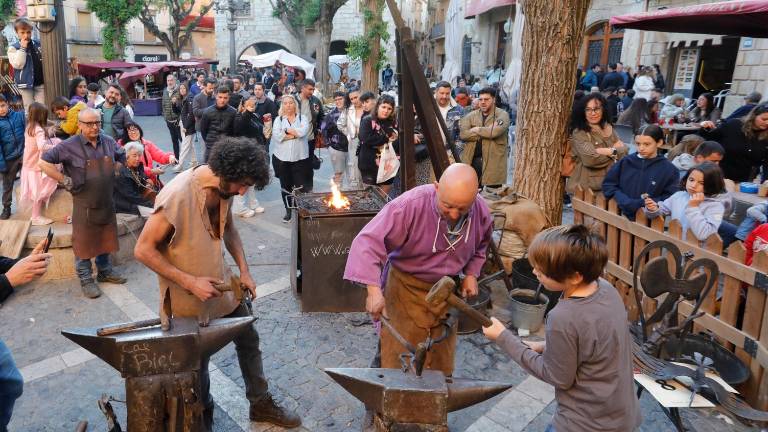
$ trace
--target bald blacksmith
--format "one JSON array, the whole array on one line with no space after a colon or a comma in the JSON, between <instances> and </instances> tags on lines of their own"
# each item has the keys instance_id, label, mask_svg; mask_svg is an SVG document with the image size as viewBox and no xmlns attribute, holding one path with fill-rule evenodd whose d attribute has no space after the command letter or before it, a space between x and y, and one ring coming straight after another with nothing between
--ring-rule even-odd
<instances>
[{"instance_id":1,"label":"bald blacksmith","mask_svg":"<svg viewBox=\"0 0 768 432\"><path fill-rule=\"evenodd\" d=\"M469 165L456 163L448 167L438 183L416 187L387 204L363 229L352 243L344 275L345 279L365 285L368 291L366 308L374 320L378 320L382 314L414 347L428 336L439 337L442 333L440 321L447 311L448 306L433 307L426 304L425 297L432 285L444 276L464 275L461 291L465 297L476 295L478 291L477 279L485 259L486 249L491 237L492 217L484 201L478 198L478 179L474 169ZM439 370L449 376L453 373L456 338L455 325L449 338L433 347L426 359L425 368ZM381 330L381 366L385 368L401 368L400 354L406 351L385 328Z\"/></svg>"}]
</instances>

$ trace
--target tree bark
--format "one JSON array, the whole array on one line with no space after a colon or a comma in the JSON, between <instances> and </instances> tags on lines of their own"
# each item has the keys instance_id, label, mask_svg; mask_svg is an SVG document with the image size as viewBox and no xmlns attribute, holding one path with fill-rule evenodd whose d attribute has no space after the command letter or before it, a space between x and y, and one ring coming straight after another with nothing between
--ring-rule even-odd
<instances>
[{"instance_id":1,"label":"tree bark","mask_svg":"<svg viewBox=\"0 0 768 432\"><path fill-rule=\"evenodd\" d=\"M320 18L317 23L317 27L319 36L319 42L316 53L316 64L317 84L324 97L330 97L328 90L331 87L327 85L330 78L329 71L329 53L331 40L331 36L333 28L332 21L332 16L329 17L326 10L328 8L324 5L321 9Z\"/></svg>"},{"instance_id":2,"label":"tree bark","mask_svg":"<svg viewBox=\"0 0 768 432\"><path fill-rule=\"evenodd\" d=\"M523 67L517 119L514 184L517 191L540 205L553 224L561 224L564 187L560 172L567 135L567 127L573 104L574 80L570 79L577 66L577 58L581 45L587 12L591 0L525 0L523 4L526 19L523 34Z\"/></svg>"},{"instance_id":3,"label":"tree bark","mask_svg":"<svg viewBox=\"0 0 768 432\"><path fill-rule=\"evenodd\" d=\"M380 56L381 45L381 41L380 37L375 37L369 41L370 47L370 54L368 60L364 61L362 66L361 89L363 92L370 91L377 94L378 86L378 60ZM374 18L372 22L366 22L364 28L364 34L368 34L371 26L383 20L381 10L378 6L379 0L365 0L365 7L374 13Z\"/></svg>"}]
</instances>

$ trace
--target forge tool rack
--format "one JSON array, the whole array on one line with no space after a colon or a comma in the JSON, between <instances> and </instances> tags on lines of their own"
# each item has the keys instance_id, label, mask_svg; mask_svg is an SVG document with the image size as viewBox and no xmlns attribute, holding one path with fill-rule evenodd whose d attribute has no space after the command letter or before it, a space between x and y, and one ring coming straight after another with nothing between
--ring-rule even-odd
<instances>
[{"instance_id":1,"label":"forge tool rack","mask_svg":"<svg viewBox=\"0 0 768 432\"><path fill-rule=\"evenodd\" d=\"M342 192L350 200L350 207L346 209L330 208L326 202L330 196L330 192L320 193L295 193L287 198L293 213L292 224L291 265L290 272L292 289L299 296L302 312L356 312L365 310L366 291L358 286L343 279L343 275L351 243L360 231L378 212L388 201L387 195L377 187L370 186L362 190Z\"/></svg>"}]
</instances>

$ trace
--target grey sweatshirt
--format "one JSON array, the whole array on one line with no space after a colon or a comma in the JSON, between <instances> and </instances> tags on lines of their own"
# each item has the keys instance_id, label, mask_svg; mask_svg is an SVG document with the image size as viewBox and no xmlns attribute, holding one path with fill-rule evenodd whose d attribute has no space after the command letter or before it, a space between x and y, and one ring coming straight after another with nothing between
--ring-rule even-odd
<instances>
[{"instance_id":1,"label":"grey sweatshirt","mask_svg":"<svg viewBox=\"0 0 768 432\"><path fill-rule=\"evenodd\" d=\"M625 308L616 289L605 280L600 278L597 291L588 297L563 299L549 313L546 324L546 348L542 354L538 354L523 343L521 339L508 330L503 331L496 343L504 350L531 375L555 387L557 407L552 423L556 431L598 431L625 432L634 430L642 423L638 401L635 394L630 336Z\"/></svg>"}]
</instances>

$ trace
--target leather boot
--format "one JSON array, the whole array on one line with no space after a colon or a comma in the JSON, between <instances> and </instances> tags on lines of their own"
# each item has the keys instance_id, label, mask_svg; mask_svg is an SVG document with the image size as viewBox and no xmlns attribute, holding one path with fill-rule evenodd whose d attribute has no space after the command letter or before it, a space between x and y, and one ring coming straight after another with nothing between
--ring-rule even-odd
<instances>
[{"instance_id":1,"label":"leather boot","mask_svg":"<svg viewBox=\"0 0 768 432\"><path fill-rule=\"evenodd\" d=\"M295 412L290 412L276 403L271 394L267 394L255 403L251 403L249 411L249 417L251 421L262 422L266 422L286 428L294 428L301 425L301 420Z\"/></svg>"}]
</instances>

